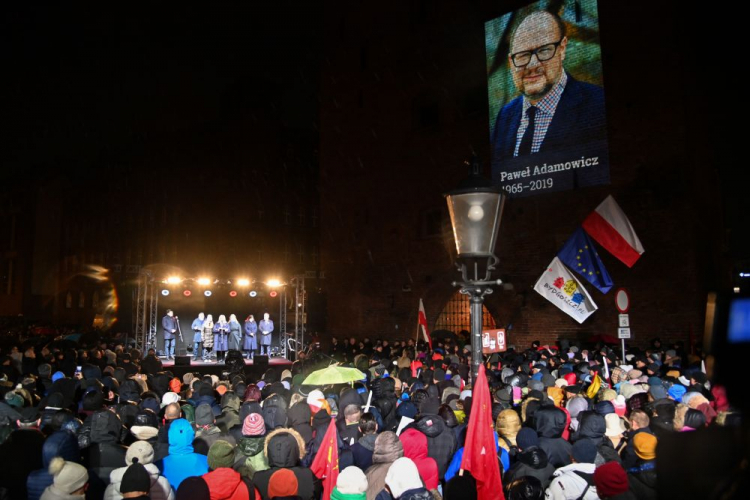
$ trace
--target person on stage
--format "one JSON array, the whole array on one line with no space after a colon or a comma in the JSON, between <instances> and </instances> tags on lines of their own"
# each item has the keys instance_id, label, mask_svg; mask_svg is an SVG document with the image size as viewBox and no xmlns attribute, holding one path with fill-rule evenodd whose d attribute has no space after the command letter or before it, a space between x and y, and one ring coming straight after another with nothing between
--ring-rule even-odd
<instances>
[{"instance_id":1,"label":"person on stage","mask_svg":"<svg viewBox=\"0 0 750 500\"><path fill-rule=\"evenodd\" d=\"M216 352L216 362L223 362L225 358L226 352L228 349L228 341L229 325L224 314L220 315L218 320L215 324L213 329L214 335L214 349Z\"/></svg>"},{"instance_id":2,"label":"person on stage","mask_svg":"<svg viewBox=\"0 0 750 500\"><path fill-rule=\"evenodd\" d=\"M194 333L193 344L193 360L198 361L202 354L202 336L203 324L205 320L205 316L202 311L192 323L192 329Z\"/></svg>"},{"instance_id":3,"label":"person on stage","mask_svg":"<svg viewBox=\"0 0 750 500\"><path fill-rule=\"evenodd\" d=\"M207 363L211 361L211 352L213 348L214 340L214 335L213 331L214 325L213 319L211 314L208 314L203 324L202 335L202 346L203 350L202 355L203 361Z\"/></svg>"},{"instance_id":4,"label":"person on stage","mask_svg":"<svg viewBox=\"0 0 750 500\"><path fill-rule=\"evenodd\" d=\"M261 331L260 346L260 354L263 355L264 353L264 346L265 348L265 354L270 356L270 348L271 344L272 334L274 327L273 321L269 319L270 317L269 313L264 313L264 318L259 324L259 330Z\"/></svg>"},{"instance_id":5,"label":"person on stage","mask_svg":"<svg viewBox=\"0 0 750 500\"><path fill-rule=\"evenodd\" d=\"M165 344L165 355L168 360L174 359L174 352L175 334L177 331L177 317L174 316L174 312L170 309L167 309L166 314L163 318L162 321L163 332Z\"/></svg>"},{"instance_id":6,"label":"person on stage","mask_svg":"<svg viewBox=\"0 0 750 500\"><path fill-rule=\"evenodd\" d=\"M229 348L234 350L241 351L242 349L242 325L239 323L235 314L231 314L229 318Z\"/></svg>"},{"instance_id":7,"label":"person on stage","mask_svg":"<svg viewBox=\"0 0 750 500\"><path fill-rule=\"evenodd\" d=\"M252 360L254 356L254 353L257 348L257 340L256 335L258 330L258 326L252 314L246 318L244 325L244 330L245 334L244 338L243 349L246 353L247 359Z\"/></svg>"}]
</instances>

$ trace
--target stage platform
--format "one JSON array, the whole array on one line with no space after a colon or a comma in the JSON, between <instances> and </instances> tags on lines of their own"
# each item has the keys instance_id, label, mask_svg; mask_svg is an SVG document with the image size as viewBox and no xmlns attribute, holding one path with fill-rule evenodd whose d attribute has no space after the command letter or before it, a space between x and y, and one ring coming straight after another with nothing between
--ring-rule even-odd
<instances>
[{"instance_id":1,"label":"stage platform","mask_svg":"<svg viewBox=\"0 0 750 500\"><path fill-rule=\"evenodd\" d=\"M191 372L203 374L212 374L219 375L227 369L224 363L196 361L191 361L191 365L175 365L175 361L171 360L167 361L162 359L164 369L168 370L181 379L185 373ZM270 368L275 368L280 372L286 369L291 369L292 362L282 357L273 357L268 359L268 364L262 363L254 363L253 361L245 360L245 375L253 381L259 380L263 373Z\"/></svg>"}]
</instances>

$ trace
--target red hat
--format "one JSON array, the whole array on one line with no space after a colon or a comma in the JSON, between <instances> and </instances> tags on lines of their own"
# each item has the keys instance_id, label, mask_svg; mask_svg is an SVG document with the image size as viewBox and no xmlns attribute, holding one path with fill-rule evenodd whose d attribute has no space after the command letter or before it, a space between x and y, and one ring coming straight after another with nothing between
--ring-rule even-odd
<instances>
[{"instance_id":1,"label":"red hat","mask_svg":"<svg viewBox=\"0 0 750 500\"><path fill-rule=\"evenodd\" d=\"M594 475L594 481L599 498L607 498L622 494L629 490L629 486L627 474L621 465L614 461L610 461L596 468Z\"/></svg>"},{"instance_id":2,"label":"red hat","mask_svg":"<svg viewBox=\"0 0 750 500\"><path fill-rule=\"evenodd\" d=\"M562 378L566 380L568 383L568 385L575 385L577 382L577 378L575 374L573 373L566 373Z\"/></svg>"},{"instance_id":3,"label":"red hat","mask_svg":"<svg viewBox=\"0 0 750 500\"><path fill-rule=\"evenodd\" d=\"M171 392L178 393L179 395L181 387L181 380L175 377L169 382L169 387L171 391Z\"/></svg>"},{"instance_id":4,"label":"red hat","mask_svg":"<svg viewBox=\"0 0 750 500\"><path fill-rule=\"evenodd\" d=\"M270 478L268 486L268 498L272 499L276 497L286 497L298 495L298 482L295 474L290 469L282 468L273 473Z\"/></svg>"}]
</instances>

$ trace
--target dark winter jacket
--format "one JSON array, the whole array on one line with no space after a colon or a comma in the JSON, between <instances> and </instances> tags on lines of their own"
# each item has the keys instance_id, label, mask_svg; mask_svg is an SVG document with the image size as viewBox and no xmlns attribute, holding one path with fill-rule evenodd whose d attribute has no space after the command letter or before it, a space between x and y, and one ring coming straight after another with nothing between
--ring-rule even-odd
<instances>
[{"instance_id":1,"label":"dark winter jacket","mask_svg":"<svg viewBox=\"0 0 750 500\"><path fill-rule=\"evenodd\" d=\"M199 429L196 434L193 444L194 452L207 455L212 444L219 440L224 440L235 446L236 440L230 434L223 432L220 428L215 425L209 425L208 427Z\"/></svg>"},{"instance_id":2,"label":"dark winter jacket","mask_svg":"<svg viewBox=\"0 0 750 500\"><path fill-rule=\"evenodd\" d=\"M537 478L541 482L543 490L550 484L550 480L555 469L549 462L546 453L540 448L535 446L526 449L516 455L516 461L507 472L503 479L503 484L511 484L512 482L525 476L531 476Z\"/></svg>"},{"instance_id":3,"label":"dark winter jacket","mask_svg":"<svg viewBox=\"0 0 750 500\"><path fill-rule=\"evenodd\" d=\"M637 466L628 470L628 478L631 490L639 500L643 499L648 500L656 500L658 496L657 491L657 476L655 466L655 461L639 461Z\"/></svg>"},{"instance_id":4,"label":"dark winter jacket","mask_svg":"<svg viewBox=\"0 0 750 500\"><path fill-rule=\"evenodd\" d=\"M62 430L55 432L47 438L42 447L42 460L43 464L42 468L34 471L29 474L27 481L28 500L38 500L41 496L45 488L53 483L53 476L49 473L48 468L53 458L60 456L67 461L80 462L80 453L75 435L67 431Z\"/></svg>"},{"instance_id":5,"label":"dark winter jacket","mask_svg":"<svg viewBox=\"0 0 750 500\"><path fill-rule=\"evenodd\" d=\"M235 450L234 469L242 475L246 477L253 478L255 473L259 471L268 469L268 463L264 452L265 436L250 436L241 438Z\"/></svg>"},{"instance_id":6,"label":"dark winter jacket","mask_svg":"<svg viewBox=\"0 0 750 500\"><path fill-rule=\"evenodd\" d=\"M287 413L288 425L299 433L307 446L311 445L313 438L313 430L311 423L312 414L309 405L304 401L300 401L290 408Z\"/></svg>"},{"instance_id":7,"label":"dark winter jacket","mask_svg":"<svg viewBox=\"0 0 750 500\"><path fill-rule=\"evenodd\" d=\"M566 413L558 408L552 406L540 408L535 414L535 429L539 437L539 446L547 455L550 463L553 467L558 468L570 464L570 456L572 452L572 447L570 443L566 441L561 437L566 425Z\"/></svg>"},{"instance_id":8,"label":"dark winter jacket","mask_svg":"<svg viewBox=\"0 0 750 500\"><path fill-rule=\"evenodd\" d=\"M621 453L622 465L626 471L635 466L639 459L636 455L633 442L635 435L641 432L645 432L653 435L653 433L650 428L646 427L634 431L630 431L626 434L628 441Z\"/></svg>"},{"instance_id":9,"label":"dark winter jacket","mask_svg":"<svg viewBox=\"0 0 750 500\"><path fill-rule=\"evenodd\" d=\"M234 392L227 392L222 396L221 403L222 413L216 419L216 424L223 432L227 433L232 428L240 424L239 413L240 405L241 403L239 398Z\"/></svg>"},{"instance_id":10,"label":"dark winter jacket","mask_svg":"<svg viewBox=\"0 0 750 500\"><path fill-rule=\"evenodd\" d=\"M379 378L373 381L371 386L373 395L373 404L378 410L381 416L384 430L395 430L399 420L396 415L396 411L398 398L395 393L395 382L391 377Z\"/></svg>"},{"instance_id":11,"label":"dark winter jacket","mask_svg":"<svg viewBox=\"0 0 750 500\"><path fill-rule=\"evenodd\" d=\"M0 460L3 464L0 468L0 486L8 489L9 499L23 499L27 498L26 481L29 473L42 467L42 451L45 437L38 429L16 429L10 433L9 437L0 446Z\"/></svg>"},{"instance_id":12,"label":"dark winter jacket","mask_svg":"<svg viewBox=\"0 0 750 500\"><path fill-rule=\"evenodd\" d=\"M267 432L270 432L280 427L285 427L287 423L287 404L284 398L277 394L273 394L263 401L262 415L265 423Z\"/></svg>"},{"instance_id":13,"label":"dark winter jacket","mask_svg":"<svg viewBox=\"0 0 750 500\"><path fill-rule=\"evenodd\" d=\"M266 438L264 451L268 460L269 469L257 472L253 478L253 482L264 500L269 500L268 493L268 487L271 475L281 468L290 469L298 479L298 495L304 500L311 500L319 497L321 490L321 483L312 473L310 469L301 466L300 462L305 453L305 444L300 435L292 429L279 428L269 434Z\"/></svg>"},{"instance_id":14,"label":"dark winter jacket","mask_svg":"<svg viewBox=\"0 0 750 500\"><path fill-rule=\"evenodd\" d=\"M457 443L453 430L447 427L444 421L439 415L428 414L420 417L415 423L415 427L427 437L428 445L428 456L434 459L437 464L440 477L443 477L453 456L457 449Z\"/></svg>"},{"instance_id":15,"label":"dark winter jacket","mask_svg":"<svg viewBox=\"0 0 750 500\"><path fill-rule=\"evenodd\" d=\"M94 499L104 494L104 490L109 483L110 473L115 469L121 467L125 460L127 448L120 444L123 430L122 424L118 415L108 410L101 410L96 412L91 416L90 435L90 445L87 449L83 450L84 464L89 470L89 488Z\"/></svg>"},{"instance_id":16,"label":"dark winter jacket","mask_svg":"<svg viewBox=\"0 0 750 500\"><path fill-rule=\"evenodd\" d=\"M372 458L377 434L366 434L359 439L358 442L351 446L354 465L361 469L362 471L366 471L372 464Z\"/></svg>"}]
</instances>

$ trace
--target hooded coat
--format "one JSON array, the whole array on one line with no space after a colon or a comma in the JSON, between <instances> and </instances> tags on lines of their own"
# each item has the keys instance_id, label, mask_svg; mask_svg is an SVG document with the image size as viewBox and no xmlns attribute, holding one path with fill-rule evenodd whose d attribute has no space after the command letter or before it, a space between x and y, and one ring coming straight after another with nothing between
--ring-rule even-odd
<instances>
[{"instance_id":1,"label":"hooded coat","mask_svg":"<svg viewBox=\"0 0 750 500\"><path fill-rule=\"evenodd\" d=\"M558 468L570 464L570 456L572 452L572 447L570 443L566 441L561 437L565 428L567 416L565 412L553 406L540 408L535 414L535 429L539 437L539 446L547 454L549 461L553 467Z\"/></svg>"},{"instance_id":2,"label":"hooded coat","mask_svg":"<svg viewBox=\"0 0 750 500\"><path fill-rule=\"evenodd\" d=\"M265 440L265 436L244 436L238 442L235 451L235 456L234 469L244 476L252 479L257 471L266 470L270 467L264 452Z\"/></svg>"},{"instance_id":3,"label":"hooded coat","mask_svg":"<svg viewBox=\"0 0 750 500\"><path fill-rule=\"evenodd\" d=\"M376 438L372 459L373 465L367 469L366 474L368 485L366 493L367 500L374 500L385 487L385 479L389 469L393 462L404 456L403 446L398 436L393 432L385 431Z\"/></svg>"},{"instance_id":4,"label":"hooded coat","mask_svg":"<svg viewBox=\"0 0 750 500\"><path fill-rule=\"evenodd\" d=\"M232 392L227 392L222 396L221 403L222 413L216 419L216 424L222 431L226 433L233 427L240 424L239 411L241 402L238 396Z\"/></svg>"},{"instance_id":5,"label":"hooded coat","mask_svg":"<svg viewBox=\"0 0 750 500\"><path fill-rule=\"evenodd\" d=\"M313 429L311 423L312 416L310 408L306 401L300 401L290 408L287 413L288 425L298 432L305 442L306 446L310 445L313 439Z\"/></svg>"},{"instance_id":6,"label":"hooded coat","mask_svg":"<svg viewBox=\"0 0 750 500\"><path fill-rule=\"evenodd\" d=\"M257 472L253 477L253 481L261 496L265 500L269 500L268 493L268 486L272 474L283 467L289 469L296 475L299 486L298 495L302 500L310 500L318 498L321 492L321 485L319 481L312 473L310 469L301 466L301 460L305 453L305 444L301 436L294 429L280 428L268 434L265 441L264 452L268 461L269 469Z\"/></svg>"},{"instance_id":7,"label":"hooded coat","mask_svg":"<svg viewBox=\"0 0 750 500\"><path fill-rule=\"evenodd\" d=\"M654 466L654 461L648 461L644 462L639 460L640 464L632 469L628 470L628 478L631 490L638 499L655 500L658 498L657 485L657 475Z\"/></svg>"},{"instance_id":8,"label":"hooded coat","mask_svg":"<svg viewBox=\"0 0 750 500\"><path fill-rule=\"evenodd\" d=\"M511 484L512 482L525 476L531 476L537 478L541 482L542 488L547 489L555 469L549 462L547 455L540 447L533 446L516 455L516 461L507 472L503 479L503 484Z\"/></svg>"},{"instance_id":9,"label":"hooded coat","mask_svg":"<svg viewBox=\"0 0 750 500\"><path fill-rule=\"evenodd\" d=\"M150 484L149 495L151 500L174 500L175 494L167 479L161 475L157 466L151 462L147 464L142 464L150 477ZM120 490L122 479L129 466L126 466L113 470L110 476L110 483L107 487L104 494L104 500L121 500L123 496Z\"/></svg>"},{"instance_id":10,"label":"hooded coat","mask_svg":"<svg viewBox=\"0 0 750 500\"><path fill-rule=\"evenodd\" d=\"M52 459L59 456L67 461L80 462L80 453L76 438L72 433L63 430L55 432L46 439L42 448L42 456L43 468L34 471L30 473L27 479L27 492L29 500L39 500L45 489L53 483L54 476L49 473L48 469Z\"/></svg>"},{"instance_id":11,"label":"hooded coat","mask_svg":"<svg viewBox=\"0 0 750 500\"><path fill-rule=\"evenodd\" d=\"M384 430L395 430L399 420L396 414L396 410L398 398L395 393L395 382L391 377L379 378L373 381L371 385L373 396L373 406L378 409L382 420Z\"/></svg>"},{"instance_id":12,"label":"hooded coat","mask_svg":"<svg viewBox=\"0 0 750 500\"><path fill-rule=\"evenodd\" d=\"M270 432L277 428L286 426L287 420L287 403L285 399L277 394L273 394L264 400L262 410L262 414L267 431Z\"/></svg>"},{"instance_id":13,"label":"hooded coat","mask_svg":"<svg viewBox=\"0 0 750 500\"><path fill-rule=\"evenodd\" d=\"M200 476L208 472L208 463L207 456L195 453L192 445L195 434L189 422L184 419L176 419L171 423L168 434L169 442L169 454L157 465L172 487L176 491L182 481L188 476Z\"/></svg>"},{"instance_id":14,"label":"hooded coat","mask_svg":"<svg viewBox=\"0 0 750 500\"><path fill-rule=\"evenodd\" d=\"M85 465L89 471L90 488L93 494L99 493L96 497L102 495L109 482L109 478L112 471L124 464L127 448L120 444L123 428L120 418L114 412L107 410L99 410L91 416L90 437L91 445L83 452Z\"/></svg>"},{"instance_id":15,"label":"hooded coat","mask_svg":"<svg viewBox=\"0 0 750 500\"><path fill-rule=\"evenodd\" d=\"M211 500L246 500L255 499L255 492L250 492L247 485L239 474L235 471L229 468L219 468L202 476L208 487Z\"/></svg>"},{"instance_id":16,"label":"hooded coat","mask_svg":"<svg viewBox=\"0 0 750 500\"><path fill-rule=\"evenodd\" d=\"M432 490L437 489L439 482L438 468L434 459L428 456L427 449L427 438L423 433L416 429L408 429L400 435L399 439L402 443L405 457L409 458L414 462L425 485L428 490Z\"/></svg>"},{"instance_id":17,"label":"hooded coat","mask_svg":"<svg viewBox=\"0 0 750 500\"><path fill-rule=\"evenodd\" d=\"M440 477L444 476L450 462L457 449L457 442L454 431L448 427L440 416L432 414L428 414L420 417L415 423L415 427L427 437L428 451L428 456L434 459L437 465Z\"/></svg>"}]
</instances>

